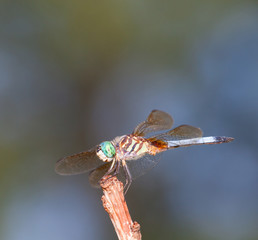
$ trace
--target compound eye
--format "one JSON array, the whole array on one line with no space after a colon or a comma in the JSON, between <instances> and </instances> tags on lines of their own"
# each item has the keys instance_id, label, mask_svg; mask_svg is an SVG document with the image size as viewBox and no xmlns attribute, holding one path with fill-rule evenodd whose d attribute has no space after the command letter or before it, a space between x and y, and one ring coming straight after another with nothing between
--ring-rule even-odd
<instances>
[{"instance_id":1,"label":"compound eye","mask_svg":"<svg viewBox=\"0 0 258 240\"><path fill-rule=\"evenodd\" d=\"M102 151L105 155L105 156L109 158L113 158L114 157L116 153L115 148L111 142L109 141L104 141L106 142L102 142L100 145Z\"/></svg>"}]
</instances>

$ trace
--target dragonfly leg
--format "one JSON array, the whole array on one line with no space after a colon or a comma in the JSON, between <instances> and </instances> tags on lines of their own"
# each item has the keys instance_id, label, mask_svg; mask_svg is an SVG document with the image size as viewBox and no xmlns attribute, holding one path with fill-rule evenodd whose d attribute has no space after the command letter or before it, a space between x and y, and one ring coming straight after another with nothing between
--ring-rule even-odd
<instances>
[{"instance_id":1,"label":"dragonfly leg","mask_svg":"<svg viewBox=\"0 0 258 240\"><path fill-rule=\"evenodd\" d=\"M114 158L110 167L107 172L103 175L101 179L103 179L105 176L112 175L108 177L105 181L106 181L112 177L113 175L114 177L114 173L111 172L114 172L117 166L117 160Z\"/></svg>"},{"instance_id":2,"label":"dragonfly leg","mask_svg":"<svg viewBox=\"0 0 258 240\"><path fill-rule=\"evenodd\" d=\"M118 161L118 160L114 158L112 163L109 169L102 178L105 176L110 175L106 180L110 179L111 177L116 176L119 172L120 165L120 161Z\"/></svg>"},{"instance_id":3,"label":"dragonfly leg","mask_svg":"<svg viewBox=\"0 0 258 240\"><path fill-rule=\"evenodd\" d=\"M112 173L112 171L113 173L116 168L117 164L117 160L114 158L111 165L109 169L105 174L106 175L108 175Z\"/></svg>"},{"instance_id":4,"label":"dragonfly leg","mask_svg":"<svg viewBox=\"0 0 258 240\"><path fill-rule=\"evenodd\" d=\"M132 178L130 172L126 163L125 160L122 160L122 163L123 167L126 177L126 182L124 187L125 191L124 189L125 195L128 190L132 182Z\"/></svg>"},{"instance_id":5,"label":"dragonfly leg","mask_svg":"<svg viewBox=\"0 0 258 240\"><path fill-rule=\"evenodd\" d=\"M121 164L120 165L121 161L117 160L116 163L117 161L115 168L114 175L118 175L119 173L120 166Z\"/></svg>"}]
</instances>

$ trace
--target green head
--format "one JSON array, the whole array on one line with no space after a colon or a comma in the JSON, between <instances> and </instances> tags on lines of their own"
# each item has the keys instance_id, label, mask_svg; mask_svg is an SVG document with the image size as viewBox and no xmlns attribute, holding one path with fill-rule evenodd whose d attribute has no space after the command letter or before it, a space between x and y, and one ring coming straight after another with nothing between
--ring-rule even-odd
<instances>
[{"instance_id":1,"label":"green head","mask_svg":"<svg viewBox=\"0 0 258 240\"><path fill-rule=\"evenodd\" d=\"M101 149L105 155L109 158L110 158L114 157L115 153L116 153L115 148L111 142L109 141L104 141L106 142L102 142L100 145Z\"/></svg>"},{"instance_id":2,"label":"green head","mask_svg":"<svg viewBox=\"0 0 258 240\"><path fill-rule=\"evenodd\" d=\"M105 141L100 144L98 149L97 150L97 154L101 160L102 160L106 162L107 162L111 161L114 156L115 156L116 152L114 145L109 141Z\"/></svg>"}]
</instances>

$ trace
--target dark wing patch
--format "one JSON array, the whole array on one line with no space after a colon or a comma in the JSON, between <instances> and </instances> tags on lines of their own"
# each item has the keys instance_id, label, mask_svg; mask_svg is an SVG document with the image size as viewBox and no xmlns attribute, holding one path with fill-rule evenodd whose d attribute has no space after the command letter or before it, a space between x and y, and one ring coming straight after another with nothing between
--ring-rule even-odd
<instances>
[{"instance_id":1,"label":"dark wing patch","mask_svg":"<svg viewBox=\"0 0 258 240\"><path fill-rule=\"evenodd\" d=\"M173 124L173 120L171 116L167 113L159 110L153 110L145 121L141 123L134 129L133 134L134 135L140 136L144 136L149 133L152 132L166 130L171 128Z\"/></svg>"}]
</instances>

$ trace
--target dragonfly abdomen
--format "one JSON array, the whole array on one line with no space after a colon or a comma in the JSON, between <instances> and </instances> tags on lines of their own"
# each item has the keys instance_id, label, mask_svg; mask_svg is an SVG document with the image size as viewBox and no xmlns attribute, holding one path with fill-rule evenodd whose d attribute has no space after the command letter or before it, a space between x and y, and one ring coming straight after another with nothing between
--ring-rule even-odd
<instances>
[{"instance_id":1,"label":"dragonfly abdomen","mask_svg":"<svg viewBox=\"0 0 258 240\"><path fill-rule=\"evenodd\" d=\"M150 142L149 147L149 154L153 155L157 155L156 154L164 151L168 149L168 145L167 142L160 140L156 138L148 138L150 139L146 139Z\"/></svg>"}]
</instances>

